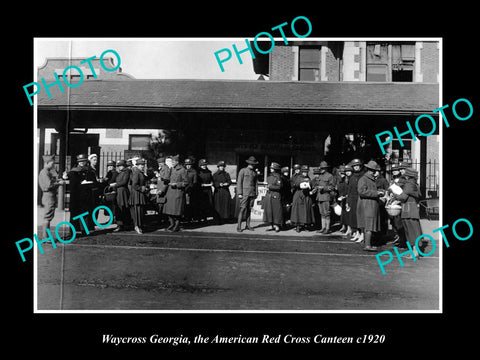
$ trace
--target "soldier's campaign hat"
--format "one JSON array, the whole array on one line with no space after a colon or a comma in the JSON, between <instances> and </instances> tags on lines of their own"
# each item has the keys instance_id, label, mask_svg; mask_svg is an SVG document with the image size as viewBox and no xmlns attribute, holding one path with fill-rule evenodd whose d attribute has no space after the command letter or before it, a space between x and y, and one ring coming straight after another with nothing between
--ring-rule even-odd
<instances>
[{"instance_id":1,"label":"soldier's campaign hat","mask_svg":"<svg viewBox=\"0 0 480 360\"><path fill-rule=\"evenodd\" d=\"M416 179L418 178L418 173L415 169L408 167L404 169L406 170L405 171L404 176L407 176L412 177Z\"/></svg>"},{"instance_id":2,"label":"soldier's campaign hat","mask_svg":"<svg viewBox=\"0 0 480 360\"><path fill-rule=\"evenodd\" d=\"M165 157L161 157L157 159L157 162L160 163L165 163L166 158Z\"/></svg>"},{"instance_id":3,"label":"soldier's campaign hat","mask_svg":"<svg viewBox=\"0 0 480 360\"><path fill-rule=\"evenodd\" d=\"M78 154L76 160L77 158L77 162L80 161L87 161L88 159L87 155L85 154Z\"/></svg>"},{"instance_id":4,"label":"soldier's campaign hat","mask_svg":"<svg viewBox=\"0 0 480 360\"><path fill-rule=\"evenodd\" d=\"M107 166L116 166L116 165L115 161L111 160L107 162Z\"/></svg>"},{"instance_id":5,"label":"soldier's campaign hat","mask_svg":"<svg viewBox=\"0 0 480 360\"><path fill-rule=\"evenodd\" d=\"M350 164L346 164L348 165L345 165L345 170L344 170L345 172L349 171L353 172L353 169L351 165Z\"/></svg>"},{"instance_id":6,"label":"soldier's campaign hat","mask_svg":"<svg viewBox=\"0 0 480 360\"><path fill-rule=\"evenodd\" d=\"M119 160L118 162L117 160L116 166L124 166L124 168L127 164L128 163L124 160Z\"/></svg>"},{"instance_id":7,"label":"soldier's campaign hat","mask_svg":"<svg viewBox=\"0 0 480 360\"><path fill-rule=\"evenodd\" d=\"M145 163L145 159L141 158L140 158L136 161L136 165L144 165Z\"/></svg>"},{"instance_id":8,"label":"soldier's campaign hat","mask_svg":"<svg viewBox=\"0 0 480 360\"><path fill-rule=\"evenodd\" d=\"M54 162L55 158L55 156L53 155L43 155L42 157L45 164L49 162Z\"/></svg>"},{"instance_id":9,"label":"soldier's campaign hat","mask_svg":"<svg viewBox=\"0 0 480 360\"><path fill-rule=\"evenodd\" d=\"M309 170L309 166L307 165L302 165L301 168L302 171L308 171Z\"/></svg>"},{"instance_id":10,"label":"soldier's campaign hat","mask_svg":"<svg viewBox=\"0 0 480 360\"><path fill-rule=\"evenodd\" d=\"M407 162L407 161L403 161L399 163L398 168L399 169L405 169L409 167L410 167L410 163Z\"/></svg>"},{"instance_id":11,"label":"soldier's campaign hat","mask_svg":"<svg viewBox=\"0 0 480 360\"><path fill-rule=\"evenodd\" d=\"M284 167L280 169L282 170L281 171L282 173L287 172L289 171L289 167Z\"/></svg>"},{"instance_id":12,"label":"soldier's campaign hat","mask_svg":"<svg viewBox=\"0 0 480 360\"><path fill-rule=\"evenodd\" d=\"M199 166L206 165L208 165L208 163L206 159L200 159L199 162Z\"/></svg>"},{"instance_id":13,"label":"soldier's campaign hat","mask_svg":"<svg viewBox=\"0 0 480 360\"><path fill-rule=\"evenodd\" d=\"M355 165L361 165L363 164L361 160L357 158L353 159L350 163L351 166L353 167Z\"/></svg>"},{"instance_id":14,"label":"soldier's campaign hat","mask_svg":"<svg viewBox=\"0 0 480 360\"><path fill-rule=\"evenodd\" d=\"M255 165L259 164L259 163L254 156L251 156L245 161L249 164Z\"/></svg>"},{"instance_id":15,"label":"soldier's campaign hat","mask_svg":"<svg viewBox=\"0 0 480 360\"><path fill-rule=\"evenodd\" d=\"M322 161L320 164L319 168L321 169L324 168L328 168L329 166L326 161Z\"/></svg>"},{"instance_id":16,"label":"soldier's campaign hat","mask_svg":"<svg viewBox=\"0 0 480 360\"><path fill-rule=\"evenodd\" d=\"M270 168L274 169L275 170L279 170L281 169L281 165L275 162L272 162L270 166Z\"/></svg>"},{"instance_id":17,"label":"soldier's campaign hat","mask_svg":"<svg viewBox=\"0 0 480 360\"><path fill-rule=\"evenodd\" d=\"M314 168L313 170L313 174L320 174L320 168Z\"/></svg>"},{"instance_id":18,"label":"soldier's campaign hat","mask_svg":"<svg viewBox=\"0 0 480 360\"><path fill-rule=\"evenodd\" d=\"M184 164L187 165L193 165L193 160L191 158L187 158L186 160L185 158Z\"/></svg>"},{"instance_id":19,"label":"soldier's campaign hat","mask_svg":"<svg viewBox=\"0 0 480 360\"><path fill-rule=\"evenodd\" d=\"M220 161L217 163L217 167L223 166L224 168L226 166L225 161Z\"/></svg>"},{"instance_id":20,"label":"soldier's campaign hat","mask_svg":"<svg viewBox=\"0 0 480 360\"><path fill-rule=\"evenodd\" d=\"M378 165L375 161L371 160L364 166L369 169L374 170L380 171L381 170L380 165Z\"/></svg>"}]
</instances>

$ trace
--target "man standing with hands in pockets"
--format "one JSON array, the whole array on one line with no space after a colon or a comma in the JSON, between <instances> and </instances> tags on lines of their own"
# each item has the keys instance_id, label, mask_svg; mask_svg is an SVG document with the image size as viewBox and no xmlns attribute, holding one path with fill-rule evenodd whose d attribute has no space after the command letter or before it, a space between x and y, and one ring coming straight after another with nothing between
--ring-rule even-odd
<instances>
[{"instance_id":1,"label":"man standing with hands in pockets","mask_svg":"<svg viewBox=\"0 0 480 360\"><path fill-rule=\"evenodd\" d=\"M237 232L242 232L241 225L244 216L246 220L246 229L253 231L254 230L250 225L250 221L251 209L258 194L257 189L257 173L253 170L258 163L254 156L250 156L246 161L248 165L240 170L237 179L237 194L240 204L240 208L238 216Z\"/></svg>"}]
</instances>

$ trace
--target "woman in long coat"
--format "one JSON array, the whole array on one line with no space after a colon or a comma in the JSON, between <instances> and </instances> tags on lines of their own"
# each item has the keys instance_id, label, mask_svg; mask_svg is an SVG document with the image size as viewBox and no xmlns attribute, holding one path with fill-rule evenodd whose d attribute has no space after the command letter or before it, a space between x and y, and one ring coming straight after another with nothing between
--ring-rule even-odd
<instances>
[{"instance_id":1,"label":"woman in long coat","mask_svg":"<svg viewBox=\"0 0 480 360\"><path fill-rule=\"evenodd\" d=\"M280 227L283 223L283 211L281 195L283 182L280 172L281 166L277 163L273 162L270 168L271 172L267 179L267 189L268 189L264 198L264 208L263 221L271 225L271 228L266 231L275 230L275 232L280 232Z\"/></svg>"},{"instance_id":2,"label":"woman in long coat","mask_svg":"<svg viewBox=\"0 0 480 360\"><path fill-rule=\"evenodd\" d=\"M216 221L219 224L226 220L230 219L231 215L231 202L232 200L229 188L232 182L229 173L225 171L225 161L220 161L217 165L218 170L212 176L213 180L214 192L214 205Z\"/></svg>"},{"instance_id":3,"label":"woman in long coat","mask_svg":"<svg viewBox=\"0 0 480 360\"><path fill-rule=\"evenodd\" d=\"M117 228L112 231L117 232L125 229L131 222L130 212L129 207L129 202L130 192L128 188L128 184L130 179L131 174L131 170L126 166L126 160L119 160L116 164L118 173L115 179L115 182L110 184L110 187L116 189L116 206L115 213Z\"/></svg>"},{"instance_id":4,"label":"woman in long coat","mask_svg":"<svg viewBox=\"0 0 480 360\"><path fill-rule=\"evenodd\" d=\"M405 168L404 181L402 184L402 188L403 192L399 195L394 195L394 197L402 202L402 210L401 215L402 223L406 237L406 240L410 243L416 257L420 256L415 246L415 242L418 237L422 235L422 231L419 219L420 219L418 205L419 198L422 196L417 182L418 176L418 172L411 168ZM419 245L420 249L423 246Z\"/></svg>"},{"instance_id":5,"label":"woman in long coat","mask_svg":"<svg viewBox=\"0 0 480 360\"><path fill-rule=\"evenodd\" d=\"M187 173L186 169L178 163L179 159L178 155L172 157L172 166L170 177L169 187L166 194L166 201L163 209L163 213L169 216L169 227L166 228L167 231L179 231L180 218L185 213L185 188L188 182Z\"/></svg>"},{"instance_id":6,"label":"woman in long coat","mask_svg":"<svg viewBox=\"0 0 480 360\"><path fill-rule=\"evenodd\" d=\"M207 217L214 216L213 203L213 196L212 191L213 179L212 172L207 168L208 162L204 159L199 160L198 178L199 184L201 188L199 194L198 212L199 214L200 220L207 220Z\"/></svg>"},{"instance_id":7,"label":"woman in long coat","mask_svg":"<svg viewBox=\"0 0 480 360\"><path fill-rule=\"evenodd\" d=\"M129 200L129 204L131 207L131 214L134 224L136 233L142 234L143 232L145 210L145 206L147 203L147 197L146 192L148 192L148 188L146 186L146 178L143 172L145 167L145 159L137 159L136 166L132 169L131 180L131 191Z\"/></svg>"},{"instance_id":8,"label":"woman in long coat","mask_svg":"<svg viewBox=\"0 0 480 360\"><path fill-rule=\"evenodd\" d=\"M355 158L350 164L353 170L353 173L349 180L348 192L347 197L347 203L350 209L349 214L349 222L353 232L352 236L350 240L360 242L363 240L363 236L357 223L358 221L358 216L362 217L362 214L357 212L358 194L358 181L364 174L362 167L363 166L361 160Z\"/></svg>"},{"instance_id":9,"label":"woman in long coat","mask_svg":"<svg viewBox=\"0 0 480 360\"><path fill-rule=\"evenodd\" d=\"M380 202L379 198L384 194L384 190L378 190L375 181L380 172L380 166L374 161L370 161L365 166L367 172L358 180L358 189L359 199L356 212L364 215L357 218L357 226L364 230L365 251L375 251L378 249L371 244L373 233L381 230L380 207Z\"/></svg>"},{"instance_id":10,"label":"woman in long coat","mask_svg":"<svg viewBox=\"0 0 480 360\"><path fill-rule=\"evenodd\" d=\"M291 215L290 219L292 224L296 225L296 231L300 232L306 225L310 225L314 223L315 219L312 200L310 195L310 191L312 187L310 178L308 176L308 166L304 165L301 168L301 174L294 177L292 185L294 192L292 203Z\"/></svg>"}]
</instances>

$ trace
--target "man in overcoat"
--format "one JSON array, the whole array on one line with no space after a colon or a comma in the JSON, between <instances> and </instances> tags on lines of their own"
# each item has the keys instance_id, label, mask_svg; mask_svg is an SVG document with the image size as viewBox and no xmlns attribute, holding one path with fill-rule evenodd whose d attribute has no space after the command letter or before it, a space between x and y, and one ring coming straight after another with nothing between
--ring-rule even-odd
<instances>
[{"instance_id":1,"label":"man in overcoat","mask_svg":"<svg viewBox=\"0 0 480 360\"><path fill-rule=\"evenodd\" d=\"M253 155L246 160L247 166L239 171L237 178L237 196L239 200L240 206L237 223L237 232L241 232L242 219L245 217L246 221L246 229L253 231L253 227L250 226L250 222L251 210L254 204L254 202L258 194L257 183L257 173L254 169L258 162Z\"/></svg>"},{"instance_id":2,"label":"man in overcoat","mask_svg":"<svg viewBox=\"0 0 480 360\"><path fill-rule=\"evenodd\" d=\"M185 209L185 188L188 182L187 173L186 169L181 165L179 163L179 154L171 157L172 164L169 185L166 195L166 201L163 208L163 213L169 216L169 225L166 229L167 231L176 232L180 230L180 218L184 215Z\"/></svg>"},{"instance_id":3,"label":"man in overcoat","mask_svg":"<svg viewBox=\"0 0 480 360\"><path fill-rule=\"evenodd\" d=\"M147 203L147 195L146 195L149 190L146 184L146 176L144 175L145 165L145 159L138 159L136 162L135 167L133 167L131 177L131 191L129 201L130 208L135 230L137 233L142 234L144 226L145 206Z\"/></svg>"},{"instance_id":4,"label":"man in overcoat","mask_svg":"<svg viewBox=\"0 0 480 360\"><path fill-rule=\"evenodd\" d=\"M357 218L359 228L363 229L364 233L365 251L377 251L376 247L372 246L372 239L373 233L381 230L379 205L380 201L379 198L383 196L385 192L384 190L378 190L375 181L380 172L380 166L374 161L370 161L364 166L367 170L365 174L358 180L358 189L359 199L357 207L357 212L362 214L362 216Z\"/></svg>"}]
</instances>

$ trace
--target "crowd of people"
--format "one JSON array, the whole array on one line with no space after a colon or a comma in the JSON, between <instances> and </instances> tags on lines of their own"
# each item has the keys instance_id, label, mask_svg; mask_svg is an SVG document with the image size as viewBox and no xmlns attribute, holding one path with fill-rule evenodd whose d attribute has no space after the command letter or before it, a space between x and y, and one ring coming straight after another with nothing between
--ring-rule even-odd
<instances>
[{"instance_id":1,"label":"crowd of people","mask_svg":"<svg viewBox=\"0 0 480 360\"><path fill-rule=\"evenodd\" d=\"M253 155L246 160L246 166L240 169L236 178L235 197L231 196L230 188L232 181L223 161L217 162L217 171L212 173L205 158L197 162L191 158L185 159L181 165L179 155L158 158L158 168L147 172L145 159L138 158L107 162L107 174L101 179L98 175L98 156L79 154L76 159L78 164L60 177L53 167L53 157L44 156L44 168L39 175L39 185L43 192L42 201L45 207L43 229L48 229L55 211L58 187L68 179L70 194L70 221L80 236L84 230L94 231L95 227L91 217L87 217L84 227L77 215L93 211L101 201L111 209L117 225L113 232L133 229L140 234L144 232L146 207L153 206L157 214L157 223L167 231L175 232L180 231L180 222L207 223L207 219L212 218L217 225L236 217L237 231L254 230L251 221L252 208L258 196L258 173L255 169L259 163ZM275 162L270 164L266 184L267 191L262 200L263 220L268 226L266 230L279 232L293 227L296 232L315 231L320 234L332 234L332 217L341 224L338 232L349 240L364 244L364 251L377 251L374 240L386 237L389 220L395 233L393 241L398 248L407 248L407 241L413 244L422 233L419 220L418 202L421 196L418 184L418 172L407 163L392 164L390 182L382 175L380 166L372 159L365 164L359 159L353 159L349 164L337 166L332 172L330 165L323 161L313 169L313 178L309 176L310 166L295 164L292 170ZM402 210L399 214L387 215L387 208L395 205ZM232 214L232 207L237 210Z\"/></svg>"}]
</instances>

